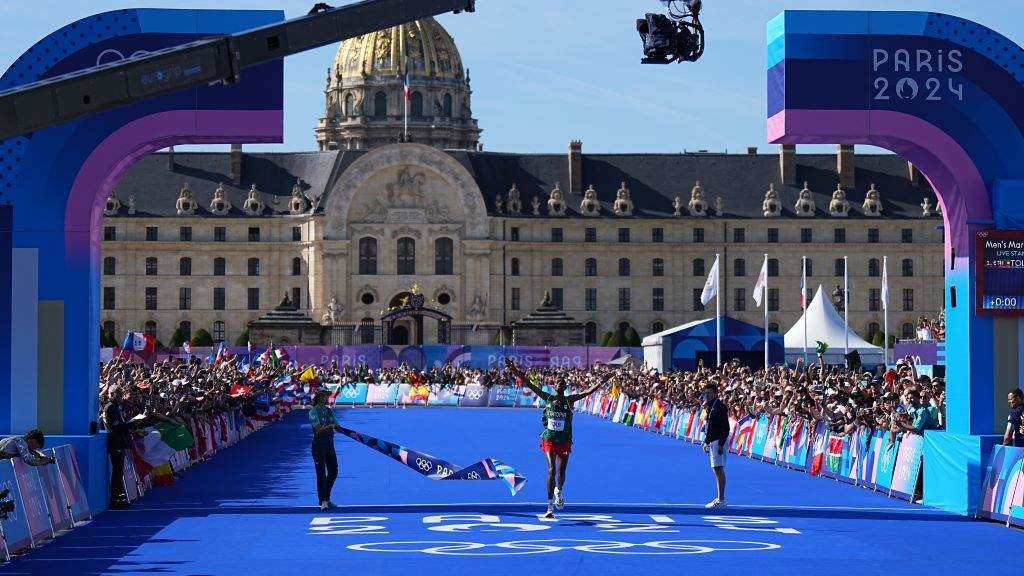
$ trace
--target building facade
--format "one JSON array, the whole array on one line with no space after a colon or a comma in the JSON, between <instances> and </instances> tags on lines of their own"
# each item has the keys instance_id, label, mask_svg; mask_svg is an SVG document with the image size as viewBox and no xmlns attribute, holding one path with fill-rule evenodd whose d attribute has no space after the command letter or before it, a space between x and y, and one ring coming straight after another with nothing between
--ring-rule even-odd
<instances>
[{"instance_id":1,"label":"building facade","mask_svg":"<svg viewBox=\"0 0 1024 576\"><path fill-rule=\"evenodd\" d=\"M598 343L606 332L629 326L644 335L709 315L698 299L716 254L720 256L722 313L756 324L763 320L751 294L766 252L769 257L769 323L783 333L800 317L801 257L808 257L808 292L822 284L829 293L842 283L844 257L849 259L850 325L865 336L882 326L881 279L883 258L888 260L890 333L911 338L919 315L935 317L943 305L942 219L928 184L912 166L894 155L855 155L852 147L840 146L835 154L799 154L789 145L772 154L585 154L582 141L570 141L566 154L510 154L479 151L477 122L469 116L469 84L453 42L426 42L443 30L433 20L343 43L332 68L325 115L316 128L318 152L247 154L237 146L227 153L159 153L141 160L124 176L107 203L103 229L102 323L115 338L132 329L149 331L166 344L176 328L187 334L203 328L219 340L234 341L287 295L324 328L325 343L486 343L537 308L547 292L553 305L584 325L586 343ZM403 96L405 73L394 61L413 30L423 62L407 66L423 70L424 99L439 101L432 120L410 130L412 142L395 143L403 120L391 107L383 119L366 107L370 91L386 92L388 103ZM415 284L430 306L451 317L450 331L431 319L418 331L413 318L397 320L385 335L379 321L388 309L407 301ZM386 37L391 48L389 69L376 49ZM435 121L448 117L452 122L442 130ZM451 93L451 116L444 95Z\"/></svg>"}]
</instances>

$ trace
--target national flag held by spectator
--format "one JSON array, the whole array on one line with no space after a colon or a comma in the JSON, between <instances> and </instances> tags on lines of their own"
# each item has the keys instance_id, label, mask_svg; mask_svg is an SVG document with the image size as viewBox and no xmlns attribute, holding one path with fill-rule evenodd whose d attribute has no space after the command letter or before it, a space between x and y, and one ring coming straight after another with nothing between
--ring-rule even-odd
<instances>
[{"instance_id":1,"label":"national flag held by spectator","mask_svg":"<svg viewBox=\"0 0 1024 576\"><path fill-rule=\"evenodd\" d=\"M146 435L135 443L133 454L133 459L136 465L137 473L141 476L148 475L152 470L169 461L176 452L187 449L193 446L195 441L193 436L185 426L168 422L161 422L148 430Z\"/></svg>"}]
</instances>

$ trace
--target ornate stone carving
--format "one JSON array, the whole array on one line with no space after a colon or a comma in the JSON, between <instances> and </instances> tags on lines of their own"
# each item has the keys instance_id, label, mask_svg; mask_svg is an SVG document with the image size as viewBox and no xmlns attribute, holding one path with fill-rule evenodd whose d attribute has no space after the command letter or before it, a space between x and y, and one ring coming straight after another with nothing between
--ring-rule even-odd
<instances>
[{"instance_id":1,"label":"ornate stone carving","mask_svg":"<svg viewBox=\"0 0 1024 576\"><path fill-rule=\"evenodd\" d=\"M450 207L434 198L431 198L426 201L426 214L428 222L433 223L447 223L453 220ZM472 208L467 206L467 209Z\"/></svg>"},{"instance_id":2,"label":"ornate stone carving","mask_svg":"<svg viewBox=\"0 0 1024 576\"><path fill-rule=\"evenodd\" d=\"M681 211L686 205L679 196L675 196L674 200L672 205L674 210L673 216L680 216L682 215Z\"/></svg>"},{"instance_id":3,"label":"ornate stone carving","mask_svg":"<svg viewBox=\"0 0 1024 576\"><path fill-rule=\"evenodd\" d=\"M508 212L512 214L520 214L522 209L521 194L514 182L508 193L507 203L506 207Z\"/></svg>"},{"instance_id":4,"label":"ornate stone carving","mask_svg":"<svg viewBox=\"0 0 1024 576\"><path fill-rule=\"evenodd\" d=\"M720 217L724 215L725 211L725 205L723 197L720 196L716 197L715 207L716 215Z\"/></svg>"},{"instance_id":5,"label":"ornate stone carving","mask_svg":"<svg viewBox=\"0 0 1024 576\"><path fill-rule=\"evenodd\" d=\"M224 215L228 213L232 206L230 202L227 198L226 192L223 186L223 183L219 183L218 188L214 191L213 198L210 205L210 212L216 215Z\"/></svg>"},{"instance_id":6,"label":"ornate stone carving","mask_svg":"<svg viewBox=\"0 0 1024 576\"><path fill-rule=\"evenodd\" d=\"M504 209L504 200L499 192L495 197L495 210L497 214L503 213Z\"/></svg>"},{"instance_id":7,"label":"ornate stone carving","mask_svg":"<svg viewBox=\"0 0 1024 576\"><path fill-rule=\"evenodd\" d=\"M812 192L808 186L808 182L804 181L804 187L799 194L794 209L798 217L814 217L816 208Z\"/></svg>"},{"instance_id":8,"label":"ornate stone carving","mask_svg":"<svg viewBox=\"0 0 1024 576\"><path fill-rule=\"evenodd\" d=\"M708 206L704 196L703 189L699 180L691 190L691 197L688 203L688 210L692 216L702 217L706 216Z\"/></svg>"},{"instance_id":9,"label":"ornate stone carving","mask_svg":"<svg viewBox=\"0 0 1024 576\"><path fill-rule=\"evenodd\" d=\"M332 326L341 322L344 307L338 303L336 298L332 296L331 300L326 307L321 319L321 324L327 326Z\"/></svg>"},{"instance_id":10,"label":"ornate stone carving","mask_svg":"<svg viewBox=\"0 0 1024 576\"><path fill-rule=\"evenodd\" d=\"M467 316L470 320L479 321L485 318L486 312L486 298L479 293L476 293L473 301L468 311Z\"/></svg>"},{"instance_id":11,"label":"ornate stone carving","mask_svg":"<svg viewBox=\"0 0 1024 576\"><path fill-rule=\"evenodd\" d=\"M418 229L413 228L406 226L398 228L392 230L391 235L392 239L396 239L400 237L407 236L411 236L421 240L422 236L422 232Z\"/></svg>"},{"instance_id":12,"label":"ornate stone carving","mask_svg":"<svg viewBox=\"0 0 1024 576\"><path fill-rule=\"evenodd\" d=\"M862 207L866 216L873 217L880 217L883 209L879 193L876 189L874 183L872 183L868 192Z\"/></svg>"},{"instance_id":13,"label":"ornate stone carving","mask_svg":"<svg viewBox=\"0 0 1024 576\"><path fill-rule=\"evenodd\" d=\"M584 197L580 205L580 212L585 216L599 216L600 206L597 196L597 193L593 185L590 185L584 193Z\"/></svg>"},{"instance_id":14,"label":"ornate stone carving","mask_svg":"<svg viewBox=\"0 0 1024 576\"><path fill-rule=\"evenodd\" d=\"M388 214L388 207L380 198L373 198L366 203L361 210L355 212L352 217L354 221L372 223L384 223Z\"/></svg>"},{"instance_id":15,"label":"ornate stone carving","mask_svg":"<svg viewBox=\"0 0 1024 576\"><path fill-rule=\"evenodd\" d=\"M254 216L261 215L265 208L265 203L262 201L260 192L257 190L255 182L253 183L245 201L243 205L243 209L247 215Z\"/></svg>"},{"instance_id":16,"label":"ornate stone carving","mask_svg":"<svg viewBox=\"0 0 1024 576\"><path fill-rule=\"evenodd\" d=\"M833 192L829 207L830 215L834 217L847 217L850 209L850 205L842 188L841 184L837 184L837 189Z\"/></svg>"},{"instance_id":17,"label":"ornate stone carving","mask_svg":"<svg viewBox=\"0 0 1024 576\"><path fill-rule=\"evenodd\" d=\"M133 216L136 212L136 203L134 195L129 195L128 200L128 214Z\"/></svg>"},{"instance_id":18,"label":"ornate stone carving","mask_svg":"<svg viewBox=\"0 0 1024 576\"><path fill-rule=\"evenodd\" d=\"M930 198L926 196L920 205L922 209L922 217L932 217L935 213L935 208L932 204Z\"/></svg>"},{"instance_id":19,"label":"ornate stone carving","mask_svg":"<svg viewBox=\"0 0 1024 576\"><path fill-rule=\"evenodd\" d=\"M407 168L403 168L399 172L395 182L386 186L388 202L391 206L403 208L416 207L423 206L424 200L423 185L426 180L425 174L421 172L413 173Z\"/></svg>"},{"instance_id":20,"label":"ornate stone carving","mask_svg":"<svg viewBox=\"0 0 1024 576\"><path fill-rule=\"evenodd\" d=\"M566 207L564 195L560 188L560 183L556 182L556 186L550 193L549 199L547 203L548 213L551 216L564 216Z\"/></svg>"},{"instance_id":21,"label":"ornate stone carving","mask_svg":"<svg viewBox=\"0 0 1024 576\"><path fill-rule=\"evenodd\" d=\"M301 179L297 179L295 184L292 189L291 196L289 203L289 207L291 214L295 215L305 213L309 208L310 203L303 192L301 184Z\"/></svg>"},{"instance_id":22,"label":"ornate stone carving","mask_svg":"<svg viewBox=\"0 0 1024 576\"><path fill-rule=\"evenodd\" d=\"M533 216L539 216L540 214L539 209L541 204L539 198L535 195L531 203L533 211Z\"/></svg>"},{"instance_id":23,"label":"ornate stone carving","mask_svg":"<svg viewBox=\"0 0 1024 576\"><path fill-rule=\"evenodd\" d=\"M780 216L782 208L782 204L779 198L779 194L774 188L774 183L770 183L769 188L766 192L762 205L763 217L776 217Z\"/></svg>"},{"instance_id":24,"label":"ornate stone carving","mask_svg":"<svg viewBox=\"0 0 1024 576\"><path fill-rule=\"evenodd\" d=\"M197 203L193 197L190 189L187 183L181 188L176 204L176 209L177 215L192 215L198 207Z\"/></svg>"},{"instance_id":25,"label":"ornate stone carving","mask_svg":"<svg viewBox=\"0 0 1024 576\"><path fill-rule=\"evenodd\" d=\"M631 216L634 208L629 189L626 186L626 182L621 182L620 188L616 194L616 199L613 206L614 213L618 216Z\"/></svg>"},{"instance_id":26,"label":"ornate stone carving","mask_svg":"<svg viewBox=\"0 0 1024 576\"><path fill-rule=\"evenodd\" d=\"M116 194L116 189L112 189L106 201L104 208L104 216L112 216L117 215L121 208L122 204Z\"/></svg>"}]
</instances>

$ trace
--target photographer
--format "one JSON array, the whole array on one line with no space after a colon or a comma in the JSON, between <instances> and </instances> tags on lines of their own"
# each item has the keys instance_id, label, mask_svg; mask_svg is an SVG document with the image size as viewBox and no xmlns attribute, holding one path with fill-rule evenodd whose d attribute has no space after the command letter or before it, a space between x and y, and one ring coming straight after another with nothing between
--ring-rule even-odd
<instances>
[{"instance_id":1,"label":"photographer","mask_svg":"<svg viewBox=\"0 0 1024 576\"><path fill-rule=\"evenodd\" d=\"M55 459L43 454L39 451L44 447L45 439L43 432L37 429L33 429L23 436L14 436L0 439L0 460L9 459L19 457L27 464L33 466L41 466L54 463Z\"/></svg>"}]
</instances>

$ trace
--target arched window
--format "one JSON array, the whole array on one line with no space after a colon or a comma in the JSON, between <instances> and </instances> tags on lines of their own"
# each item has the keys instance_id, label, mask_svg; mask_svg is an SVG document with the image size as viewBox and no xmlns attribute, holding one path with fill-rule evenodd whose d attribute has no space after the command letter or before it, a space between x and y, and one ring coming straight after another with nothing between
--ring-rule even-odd
<instances>
[{"instance_id":1,"label":"arched window","mask_svg":"<svg viewBox=\"0 0 1024 576\"><path fill-rule=\"evenodd\" d=\"M374 97L374 117L381 118L387 117L387 94L383 91L378 91Z\"/></svg>"},{"instance_id":2,"label":"arched window","mask_svg":"<svg viewBox=\"0 0 1024 576\"><path fill-rule=\"evenodd\" d=\"M377 239L370 237L364 237L359 240L359 258L358 269L360 275L373 275L377 274L377 260L378 250Z\"/></svg>"},{"instance_id":3,"label":"arched window","mask_svg":"<svg viewBox=\"0 0 1024 576\"><path fill-rule=\"evenodd\" d=\"M249 258L247 262L247 272L249 276L260 276L260 260L257 258Z\"/></svg>"},{"instance_id":4,"label":"arched window","mask_svg":"<svg viewBox=\"0 0 1024 576\"><path fill-rule=\"evenodd\" d=\"M351 117L356 115L354 109L354 96L351 92L345 95L344 102L344 109L343 111L344 115Z\"/></svg>"},{"instance_id":5,"label":"arched window","mask_svg":"<svg viewBox=\"0 0 1024 576\"><path fill-rule=\"evenodd\" d=\"M844 274L845 262L843 258L836 258L834 261L834 277L842 277Z\"/></svg>"},{"instance_id":6,"label":"arched window","mask_svg":"<svg viewBox=\"0 0 1024 576\"><path fill-rule=\"evenodd\" d=\"M734 259L734 268L733 275L736 277L744 277L746 272L745 265L745 260L740 258Z\"/></svg>"},{"instance_id":7,"label":"arched window","mask_svg":"<svg viewBox=\"0 0 1024 576\"><path fill-rule=\"evenodd\" d=\"M628 332L630 326L629 322L623 321L625 322L620 322L618 326L618 329L622 331L623 333Z\"/></svg>"},{"instance_id":8,"label":"arched window","mask_svg":"<svg viewBox=\"0 0 1024 576\"><path fill-rule=\"evenodd\" d=\"M417 91L412 93L410 115L415 118L420 118L424 116L423 101L423 94Z\"/></svg>"},{"instance_id":9,"label":"arched window","mask_svg":"<svg viewBox=\"0 0 1024 576\"><path fill-rule=\"evenodd\" d=\"M914 277L914 263L912 259L903 259L901 265L902 276L907 277Z\"/></svg>"},{"instance_id":10,"label":"arched window","mask_svg":"<svg viewBox=\"0 0 1024 576\"><path fill-rule=\"evenodd\" d=\"M452 239L448 238L437 238L435 241L435 275L450 275L454 273L454 244Z\"/></svg>"},{"instance_id":11,"label":"arched window","mask_svg":"<svg viewBox=\"0 0 1024 576\"><path fill-rule=\"evenodd\" d=\"M901 339L908 340L916 338L916 332L914 324L909 322L904 322L901 327Z\"/></svg>"},{"instance_id":12,"label":"arched window","mask_svg":"<svg viewBox=\"0 0 1024 576\"><path fill-rule=\"evenodd\" d=\"M184 340L191 340L192 336L191 322L186 320L179 323L179 330Z\"/></svg>"},{"instance_id":13,"label":"arched window","mask_svg":"<svg viewBox=\"0 0 1024 576\"><path fill-rule=\"evenodd\" d=\"M144 323L144 332L156 338L157 325L155 321L151 320Z\"/></svg>"},{"instance_id":14,"label":"arched window","mask_svg":"<svg viewBox=\"0 0 1024 576\"><path fill-rule=\"evenodd\" d=\"M179 275L184 276L190 276L192 268L192 261L190 257L183 257L179 259Z\"/></svg>"},{"instance_id":15,"label":"arched window","mask_svg":"<svg viewBox=\"0 0 1024 576\"><path fill-rule=\"evenodd\" d=\"M655 258L652 262L652 276L659 277L663 277L665 274L665 267L664 260L660 258Z\"/></svg>"},{"instance_id":16,"label":"arched window","mask_svg":"<svg viewBox=\"0 0 1024 576\"><path fill-rule=\"evenodd\" d=\"M586 344L597 344L597 324L594 322L587 322L585 325L585 329L584 340Z\"/></svg>"},{"instance_id":17,"label":"arched window","mask_svg":"<svg viewBox=\"0 0 1024 576\"><path fill-rule=\"evenodd\" d=\"M226 262L225 258L218 257L213 260L213 274L216 276L224 276L226 273Z\"/></svg>"},{"instance_id":18,"label":"arched window","mask_svg":"<svg viewBox=\"0 0 1024 576\"><path fill-rule=\"evenodd\" d=\"M880 277L880 264L879 259L873 258L869 260L868 267L868 276L873 277Z\"/></svg>"},{"instance_id":19,"label":"arched window","mask_svg":"<svg viewBox=\"0 0 1024 576\"><path fill-rule=\"evenodd\" d=\"M294 276L300 276L302 273L302 259L298 257L294 257L292 261L291 274Z\"/></svg>"},{"instance_id":20,"label":"arched window","mask_svg":"<svg viewBox=\"0 0 1024 576\"><path fill-rule=\"evenodd\" d=\"M693 259L693 266L692 264L693 271L693 275L698 277L706 275L705 266L705 260L701 258Z\"/></svg>"},{"instance_id":21,"label":"arched window","mask_svg":"<svg viewBox=\"0 0 1024 576\"><path fill-rule=\"evenodd\" d=\"M416 274L415 267L415 240L408 237L398 238L397 247L397 274L402 275L412 275Z\"/></svg>"},{"instance_id":22,"label":"arched window","mask_svg":"<svg viewBox=\"0 0 1024 576\"><path fill-rule=\"evenodd\" d=\"M553 258L551 262L551 276L563 276L564 268L563 260L560 258Z\"/></svg>"},{"instance_id":23,"label":"arched window","mask_svg":"<svg viewBox=\"0 0 1024 576\"><path fill-rule=\"evenodd\" d=\"M520 276L520 262L518 258L512 258L510 265L510 274L513 276Z\"/></svg>"},{"instance_id":24,"label":"arched window","mask_svg":"<svg viewBox=\"0 0 1024 576\"><path fill-rule=\"evenodd\" d=\"M361 320L359 328L360 334L360 340L362 344L372 344L374 341L374 322L373 318L367 317Z\"/></svg>"},{"instance_id":25,"label":"arched window","mask_svg":"<svg viewBox=\"0 0 1024 576\"><path fill-rule=\"evenodd\" d=\"M597 275L597 260L594 258L587 258L585 261L585 276L592 277Z\"/></svg>"},{"instance_id":26,"label":"arched window","mask_svg":"<svg viewBox=\"0 0 1024 576\"><path fill-rule=\"evenodd\" d=\"M627 258L620 258L618 262L618 272L619 276L630 276L630 260Z\"/></svg>"},{"instance_id":27,"label":"arched window","mask_svg":"<svg viewBox=\"0 0 1024 576\"><path fill-rule=\"evenodd\" d=\"M452 117L453 111L453 105L452 96L449 94L445 94L443 98L443 112L445 117Z\"/></svg>"},{"instance_id":28,"label":"arched window","mask_svg":"<svg viewBox=\"0 0 1024 576\"><path fill-rule=\"evenodd\" d=\"M651 333L654 334L664 331L664 324L661 322L654 322L651 327Z\"/></svg>"},{"instance_id":29,"label":"arched window","mask_svg":"<svg viewBox=\"0 0 1024 576\"><path fill-rule=\"evenodd\" d=\"M780 327L778 323L774 322L773 322L769 324L769 332L775 333L779 333Z\"/></svg>"},{"instance_id":30,"label":"arched window","mask_svg":"<svg viewBox=\"0 0 1024 576\"><path fill-rule=\"evenodd\" d=\"M112 257L105 257L103 263L103 275L116 275L116 258Z\"/></svg>"},{"instance_id":31,"label":"arched window","mask_svg":"<svg viewBox=\"0 0 1024 576\"><path fill-rule=\"evenodd\" d=\"M868 324L867 336L869 341L873 340L875 335L880 332L880 325L876 322L872 322Z\"/></svg>"},{"instance_id":32,"label":"arched window","mask_svg":"<svg viewBox=\"0 0 1024 576\"><path fill-rule=\"evenodd\" d=\"M221 321L214 321L212 328L212 336L215 342L222 342L226 340L226 326L225 322Z\"/></svg>"},{"instance_id":33,"label":"arched window","mask_svg":"<svg viewBox=\"0 0 1024 576\"><path fill-rule=\"evenodd\" d=\"M115 336L116 332L116 326L114 321L108 321L103 322L103 329L105 336L109 339L116 340Z\"/></svg>"},{"instance_id":34,"label":"arched window","mask_svg":"<svg viewBox=\"0 0 1024 576\"><path fill-rule=\"evenodd\" d=\"M147 257L145 261L145 274L148 276L154 276L158 274L158 259L155 257Z\"/></svg>"},{"instance_id":35,"label":"arched window","mask_svg":"<svg viewBox=\"0 0 1024 576\"><path fill-rule=\"evenodd\" d=\"M771 257L768 261L768 277L779 277L779 260Z\"/></svg>"}]
</instances>

